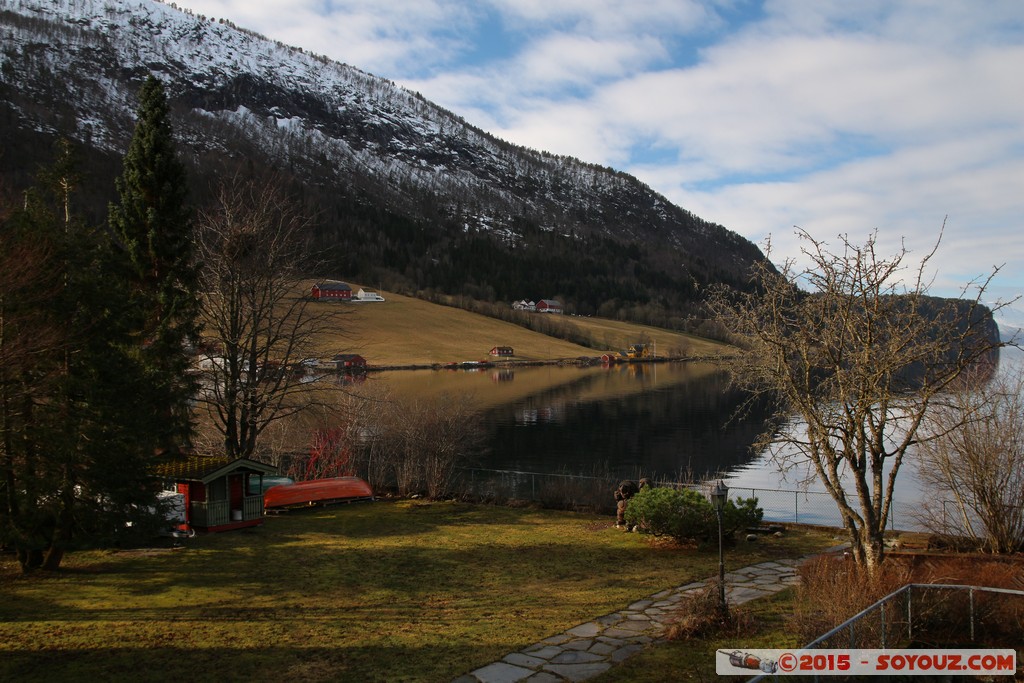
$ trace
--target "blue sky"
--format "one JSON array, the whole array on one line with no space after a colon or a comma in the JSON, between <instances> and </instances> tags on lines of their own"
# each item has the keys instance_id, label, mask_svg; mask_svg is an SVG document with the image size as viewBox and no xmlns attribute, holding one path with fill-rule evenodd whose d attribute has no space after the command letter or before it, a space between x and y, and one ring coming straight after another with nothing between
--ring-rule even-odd
<instances>
[{"instance_id":1,"label":"blue sky","mask_svg":"<svg viewBox=\"0 0 1024 683\"><path fill-rule=\"evenodd\" d=\"M957 295L967 283L1002 266L992 291L1005 300L1024 292L1024 2L1017 0L759 0L176 0L177 4L352 65L405 86L505 140L630 172L681 206L763 245L770 235L774 260L801 259L794 225L838 247L840 234L859 244L877 229L881 253L892 254L905 243L913 266L931 250L945 221L943 240L929 266L935 295Z\"/></svg>"}]
</instances>

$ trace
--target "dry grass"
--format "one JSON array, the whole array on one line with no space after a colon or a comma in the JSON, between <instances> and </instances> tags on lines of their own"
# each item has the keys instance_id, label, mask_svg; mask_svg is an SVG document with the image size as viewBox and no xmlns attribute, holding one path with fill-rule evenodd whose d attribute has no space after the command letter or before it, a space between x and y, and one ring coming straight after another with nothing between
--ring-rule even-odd
<instances>
[{"instance_id":1,"label":"dry grass","mask_svg":"<svg viewBox=\"0 0 1024 683\"><path fill-rule=\"evenodd\" d=\"M328 357L340 352L360 353L373 366L429 365L489 359L488 353L493 346L512 346L515 350L515 361L542 361L599 356L606 351L624 349L630 342L651 341L657 343L659 355L678 352L699 355L720 353L724 346L689 335L641 325L592 318L566 317L564 321L588 332L598 345L593 349L534 332L513 324L461 310L387 292L380 292L387 300L382 303L345 304L333 302L314 302L313 307L341 307L345 311L335 332L324 335L322 343L323 355ZM356 291L361 285L349 283ZM559 316L550 316L557 322Z\"/></svg>"},{"instance_id":2,"label":"dry grass","mask_svg":"<svg viewBox=\"0 0 1024 683\"><path fill-rule=\"evenodd\" d=\"M697 637L725 636L738 637L753 631L753 619L747 607L732 606L726 614L722 611L720 601L719 582L715 579L683 600L675 611L676 615L669 627L666 636L669 641L690 639Z\"/></svg>"},{"instance_id":3,"label":"dry grass","mask_svg":"<svg viewBox=\"0 0 1024 683\"><path fill-rule=\"evenodd\" d=\"M907 584L957 584L1024 590L1024 562L1021 558L972 555L912 554L890 554L875 577L870 576L845 556L826 556L817 558L801 567L802 582L799 588L793 623L803 642L810 642L887 595ZM1020 646L1024 641L1024 597L976 592L973 608L967 603L971 599L966 591L948 591L939 589L922 593L914 597L914 646L951 647L969 645L969 613L974 610L977 641L974 645L995 646ZM857 625L857 632L863 647L880 647L883 627L879 617L873 614ZM898 621L901 602L891 609L885 632L889 638L901 631Z\"/></svg>"},{"instance_id":4,"label":"dry grass","mask_svg":"<svg viewBox=\"0 0 1024 683\"><path fill-rule=\"evenodd\" d=\"M182 680L447 681L537 641L663 589L715 574L717 553L649 544L644 536L614 530L611 518L542 510L404 501L354 505L271 518L259 529L193 538L185 550L156 553L72 553L59 575L20 577L11 557L0 555L0 680L37 681L178 681ZM738 566L777 557L796 557L832 542L826 536L794 531L785 538L736 548L729 559Z\"/></svg>"},{"instance_id":5,"label":"dry grass","mask_svg":"<svg viewBox=\"0 0 1024 683\"><path fill-rule=\"evenodd\" d=\"M658 356L681 357L717 355L729 350L724 344L687 334L639 324L592 317L571 317L571 323L586 332L607 350L622 350L632 343L653 343Z\"/></svg>"}]
</instances>

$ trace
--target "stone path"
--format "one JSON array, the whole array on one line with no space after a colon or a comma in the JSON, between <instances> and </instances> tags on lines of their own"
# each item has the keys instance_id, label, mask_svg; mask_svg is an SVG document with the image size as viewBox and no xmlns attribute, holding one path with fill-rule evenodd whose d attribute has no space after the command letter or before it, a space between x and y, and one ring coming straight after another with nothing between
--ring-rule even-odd
<instances>
[{"instance_id":1,"label":"stone path","mask_svg":"<svg viewBox=\"0 0 1024 683\"><path fill-rule=\"evenodd\" d=\"M551 683L584 681L600 674L663 637L674 609L688 595L704 588L715 577L660 592L638 601L619 611L579 625L563 633L545 639L458 678L452 683ZM760 597L771 595L799 582L797 567L807 558L767 561L725 573L726 595L729 604L738 605Z\"/></svg>"}]
</instances>

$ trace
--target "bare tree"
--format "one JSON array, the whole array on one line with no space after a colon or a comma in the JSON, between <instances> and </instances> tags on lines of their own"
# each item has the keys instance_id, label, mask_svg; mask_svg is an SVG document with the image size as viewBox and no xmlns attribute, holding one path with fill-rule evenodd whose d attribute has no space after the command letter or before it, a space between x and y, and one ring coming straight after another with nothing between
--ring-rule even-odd
<instances>
[{"instance_id":1,"label":"bare tree","mask_svg":"<svg viewBox=\"0 0 1024 683\"><path fill-rule=\"evenodd\" d=\"M1024 368L1018 367L989 381L984 380L966 383L950 393L943 404L932 409L925 427L935 437L922 443L923 460L919 475L932 495L924 506L933 527L945 533L977 539L982 547L997 553L1011 553L1024 548Z\"/></svg>"},{"instance_id":2,"label":"bare tree","mask_svg":"<svg viewBox=\"0 0 1024 683\"><path fill-rule=\"evenodd\" d=\"M888 259L876 254L876 234L859 246L842 237L838 254L802 230L798 232L811 266L798 270L791 260L777 270L766 262L755 271L756 292L742 295L720 292L711 304L717 318L734 333L743 351L728 363L741 387L777 400L779 430L764 435L757 446L769 448L783 466L795 458L806 459L838 507L857 562L873 573L883 558L883 534L889 518L897 476L910 446L927 437L920 427L936 398L978 362L990 359L1000 344L990 312L979 302L994 274L970 285L976 293L972 299L943 300L929 297L925 270L934 250L912 271L904 265L908 252L904 247Z\"/></svg>"},{"instance_id":3,"label":"bare tree","mask_svg":"<svg viewBox=\"0 0 1024 683\"><path fill-rule=\"evenodd\" d=\"M444 394L436 401L402 400L386 395L364 399L373 411L360 411L364 414L359 423L361 460L358 464L376 490L393 485L401 495L425 492L428 497L438 499L452 493L457 467L472 460L484 447L485 436L480 412L476 409L470 396Z\"/></svg>"},{"instance_id":4,"label":"bare tree","mask_svg":"<svg viewBox=\"0 0 1024 683\"><path fill-rule=\"evenodd\" d=\"M456 468L475 457L483 447L485 436L479 411L475 408L473 398L467 395L456 396L444 394L436 405L424 404L414 404L410 412L414 418L412 425L412 439L422 467L423 481L429 498L438 499L450 494L455 480Z\"/></svg>"},{"instance_id":5,"label":"bare tree","mask_svg":"<svg viewBox=\"0 0 1024 683\"><path fill-rule=\"evenodd\" d=\"M292 415L316 402L317 386L304 380L296 368L302 359L312 354L317 336L334 321L337 309L311 308L300 283L305 256L306 221L271 181L259 183L236 180L220 188L213 207L199 214L197 256L200 262L201 320L204 338L201 402L207 407L223 440L224 452L231 457L253 457L261 434L271 423Z\"/></svg>"}]
</instances>

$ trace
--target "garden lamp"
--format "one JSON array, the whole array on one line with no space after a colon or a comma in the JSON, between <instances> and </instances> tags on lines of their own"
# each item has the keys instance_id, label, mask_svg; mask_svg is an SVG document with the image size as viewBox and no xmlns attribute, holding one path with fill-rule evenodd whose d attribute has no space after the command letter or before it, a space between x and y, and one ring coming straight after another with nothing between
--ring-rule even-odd
<instances>
[{"instance_id":1,"label":"garden lamp","mask_svg":"<svg viewBox=\"0 0 1024 683\"><path fill-rule=\"evenodd\" d=\"M720 608L723 614L727 614L728 608L725 595L724 570L723 518L723 512L726 501L728 497L728 488L724 481L720 479L714 484L709 493L710 501L716 512L718 520L719 542L719 596Z\"/></svg>"}]
</instances>

